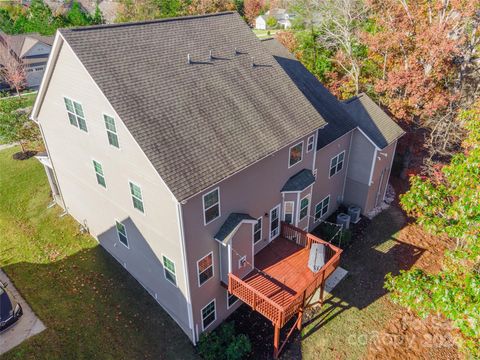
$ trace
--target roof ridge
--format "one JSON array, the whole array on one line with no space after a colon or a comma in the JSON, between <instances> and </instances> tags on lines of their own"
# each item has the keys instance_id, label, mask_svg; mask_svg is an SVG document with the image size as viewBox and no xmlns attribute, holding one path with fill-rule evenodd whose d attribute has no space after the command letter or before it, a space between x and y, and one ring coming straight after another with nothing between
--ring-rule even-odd
<instances>
[{"instance_id":1,"label":"roof ridge","mask_svg":"<svg viewBox=\"0 0 480 360\"><path fill-rule=\"evenodd\" d=\"M101 29L116 28L136 26L168 22L188 20L205 18L218 16L229 15L237 13L236 11L225 11L223 12L212 13L206 14L174 17L164 18L151 20L130 22L110 24L104 24L88 26L67 28L63 28L59 29L62 33L64 31L73 32L82 32Z\"/></svg>"}]
</instances>

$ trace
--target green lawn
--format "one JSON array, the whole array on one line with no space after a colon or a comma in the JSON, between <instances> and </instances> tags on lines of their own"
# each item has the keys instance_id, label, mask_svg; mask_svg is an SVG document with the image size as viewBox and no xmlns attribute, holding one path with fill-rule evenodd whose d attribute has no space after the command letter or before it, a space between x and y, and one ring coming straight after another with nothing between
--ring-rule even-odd
<instances>
[{"instance_id":1,"label":"green lawn","mask_svg":"<svg viewBox=\"0 0 480 360\"><path fill-rule=\"evenodd\" d=\"M356 241L342 255L341 266L349 271L347 276L331 293L326 296L324 305L320 310L311 314L311 321L303 328L301 349L302 359L361 359L365 357L368 346L375 340L375 336L380 333L392 316L399 308L389 301L386 291L383 287L385 274L389 272L396 273L403 268L407 268L414 263L418 255L418 249L397 240L398 231L404 226L405 220L400 209L392 207L375 217L365 230L363 238ZM408 261L399 261L400 257Z\"/></svg>"},{"instance_id":2,"label":"green lawn","mask_svg":"<svg viewBox=\"0 0 480 360\"><path fill-rule=\"evenodd\" d=\"M197 358L194 348L177 325L127 272L90 237L79 233L77 223L68 216L60 218L61 210L57 207L46 209L50 201L49 189L43 168L35 159L15 161L10 158L19 148L11 148L0 152L0 266L9 276L17 288L47 327L45 331L3 355L2 359L190 359Z\"/></svg>"},{"instance_id":3,"label":"green lawn","mask_svg":"<svg viewBox=\"0 0 480 360\"><path fill-rule=\"evenodd\" d=\"M256 35L258 38L262 39L272 37L276 32L283 31L281 30L276 29L268 30L261 30L253 29L253 31Z\"/></svg>"}]
</instances>

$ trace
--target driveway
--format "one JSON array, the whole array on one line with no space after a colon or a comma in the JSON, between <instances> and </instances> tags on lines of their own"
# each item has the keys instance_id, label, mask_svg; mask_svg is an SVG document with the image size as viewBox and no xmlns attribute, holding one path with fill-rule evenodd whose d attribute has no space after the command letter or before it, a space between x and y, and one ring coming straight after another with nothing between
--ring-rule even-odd
<instances>
[{"instance_id":1,"label":"driveway","mask_svg":"<svg viewBox=\"0 0 480 360\"><path fill-rule=\"evenodd\" d=\"M10 350L21 343L25 340L41 332L46 328L43 323L39 320L25 301L20 295L4 272L0 269L0 281L3 283L8 285L7 288L8 293L14 298L13 300L21 304L23 311L23 316L13 325L11 327L0 334L0 355Z\"/></svg>"}]
</instances>

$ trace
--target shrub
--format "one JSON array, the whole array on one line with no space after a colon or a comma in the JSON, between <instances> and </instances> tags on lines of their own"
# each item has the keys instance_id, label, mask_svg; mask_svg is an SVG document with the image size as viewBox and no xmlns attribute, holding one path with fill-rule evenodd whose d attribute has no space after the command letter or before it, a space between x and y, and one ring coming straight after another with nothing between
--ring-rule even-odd
<instances>
[{"instance_id":1,"label":"shrub","mask_svg":"<svg viewBox=\"0 0 480 360\"><path fill-rule=\"evenodd\" d=\"M246 357L251 351L251 343L247 336L243 334L236 335L235 333L234 322L230 322L222 325L219 329L209 333L205 333L201 335L198 347L199 352L202 358L206 360L240 360Z\"/></svg>"}]
</instances>

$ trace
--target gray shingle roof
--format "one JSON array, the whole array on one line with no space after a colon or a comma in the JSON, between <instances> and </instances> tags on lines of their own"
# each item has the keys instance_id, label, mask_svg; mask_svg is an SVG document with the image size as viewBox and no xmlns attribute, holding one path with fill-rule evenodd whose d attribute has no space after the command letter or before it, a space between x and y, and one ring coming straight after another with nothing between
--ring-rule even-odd
<instances>
[{"instance_id":1,"label":"gray shingle roof","mask_svg":"<svg viewBox=\"0 0 480 360\"><path fill-rule=\"evenodd\" d=\"M379 148L383 149L404 134L405 134L404 130L399 127L376 103L365 94L362 93L356 97L350 99L344 102L344 107L351 113L352 117L356 122L360 128Z\"/></svg>"},{"instance_id":2,"label":"gray shingle roof","mask_svg":"<svg viewBox=\"0 0 480 360\"><path fill-rule=\"evenodd\" d=\"M282 45L276 39L268 39L263 41L264 45L286 72L305 96L329 124L319 131L317 145L317 149L320 149L351 130L357 126L355 122L344 108L341 102L325 88L317 78L311 73Z\"/></svg>"},{"instance_id":3,"label":"gray shingle roof","mask_svg":"<svg viewBox=\"0 0 480 360\"><path fill-rule=\"evenodd\" d=\"M21 57L33 47L37 42L41 42L50 46L54 45L53 44L54 38L53 36L43 36L37 33L21 34L12 35L8 35L0 31L0 40L3 44L3 41L8 42L9 47L13 50L18 57ZM34 40L27 49L25 47L25 42L28 37Z\"/></svg>"},{"instance_id":4,"label":"gray shingle roof","mask_svg":"<svg viewBox=\"0 0 480 360\"><path fill-rule=\"evenodd\" d=\"M315 182L315 178L311 170L305 169L299 172L288 179L280 192L298 191L302 191L303 190Z\"/></svg>"},{"instance_id":5,"label":"gray shingle roof","mask_svg":"<svg viewBox=\"0 0 480 360\"><path fill-rule=\"evenodd\" d=\"M224 242L228 239L229 235L244 221L256 222L256 219L251 216L247 214L241 213L231 213L222 225L217 233L214 237L217 241Z\"/></svg>"},{"instance_id":6,"label":"gray shingle roof","mask_svg":"<svg viewBox=\"0 0 480 360\"><path fill-rule=\"evenodd\" d=\"M156 169L178 200L184 200L325 125L322 117L302 94L237 13L221 13L210 15L169 19L148 22L87 27L61 30L62 35L82 62ZM209 60L209 49L213 50L214 60ZM187 64L187 54L191 54L192 64ZM252 66L252 56L256 66Z\"/></svg>"}]
</instances>

